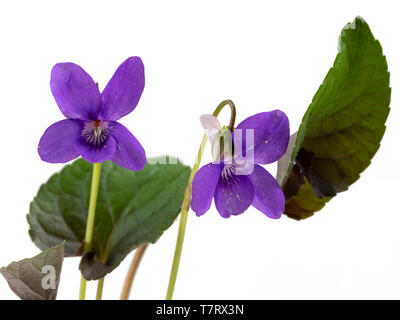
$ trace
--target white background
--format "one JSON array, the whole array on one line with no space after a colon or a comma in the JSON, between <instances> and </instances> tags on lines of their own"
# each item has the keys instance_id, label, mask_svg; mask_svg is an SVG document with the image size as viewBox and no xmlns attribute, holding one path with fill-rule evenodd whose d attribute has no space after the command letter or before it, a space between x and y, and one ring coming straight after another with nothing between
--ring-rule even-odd
<instances>
[{"instance_id":1,"label":"white background","mask_svg":"<svg viewBox=\"0 0 400 320\"><path fill-rule=\"evenodd\" d=\"M179 156L185 163L192 165L203 132L197 118L204 113L211 113L219 102L228 98L236 103L239 121L255 113L280 108L290 117L292 134L298 129L302 116L336 56L338 36L343 26L359 14L368 22L376 38L380 40L391 72L392 108L380 149L369 167L349 190L333 199L324 209L305 221L298 222L284 216L279 220L271 220L252 208L244 214L227 220L220 217L214 207L200 219L190 213L180 269L174 299L341 299L400 298L400 279L399 150L399 97L400 41L398 33L400 26L396 1L374 3L367 1L270 1L107 1L18 1L0 2L0 108L1 112L0 205L0 267L14 261L40 253L30 240L25 214L40 185L63 166L41 162L36 150L39 139L47 126L63 118L52 96L49 86L50 70L55 63L70 61L81 65L103 88L119 64L129 56L138 55L144 60L147 86L136 110L122 121L139 139L150 156L169 154ZM146 252L131 294L132 299L161 299L165 297L177 230L177 222ZM76 299L79 291L78 258L67 258L64 264L58 299ZM132 254L105 280L104 298L117 300ZM0 299L16 299L4 279L0 276ZM94 298L96 283L90 283L87 297ZM271 164L268 168L274 175L277 166ZM227 112L220 118L226 123L229 117ZM209 148L203 163L210 161Z\"/></svg>"}]
</instances>

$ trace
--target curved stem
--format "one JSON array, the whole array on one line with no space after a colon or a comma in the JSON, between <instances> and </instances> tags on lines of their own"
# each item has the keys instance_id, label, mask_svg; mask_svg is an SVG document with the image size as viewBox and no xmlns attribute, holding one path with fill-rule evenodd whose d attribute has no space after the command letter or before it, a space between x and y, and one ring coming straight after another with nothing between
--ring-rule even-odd
<instances>
[{"instance_id":1,"label":"curved stem","mask_svg":"<svg viewBox=\"0 0 400 320\"><path fill-rule=\"evenodd\" d=\"M234 126L236 118L236 109L234 104L232 100L224 100L218 105L213 114L213 116L217 117L222 109L227 105L229 105L231 109L231 115L229 124L229 128L232 132L234 130Z\"/></svg>"},{"instance_id":2,"label":"curved stem","mask_svg":"<svg viewBox=\"0 0 400 320\"><path fill-rule=\"evenodd\" d=\"M176 245L174 255L166 298L167 300L171 300L172 298L176 282L180 261L183 245L184 239L188 216L188 212L190 207L191 195L192 183L195 175L199 169L202 156L205 147L207 142L207 138L206 134L204 134L196 159L195 163L191 172L187 188L186 187L184 198L181 209L181 214L179 227ZM236 109L234 103L230 100L225 100L218 105L213 114L216 118L223 108L227 105L229 105L231 109L231 116L229 125L229 129L233 132L236 115Z\"/></svg>"},{"instance_id":3,"label":"curved stem","mask_svg":"<svg viewBox=\"0 0 400 320\"><path fill-rule=\"evenodd\" d=\"M90 250L92 246L92 242L94 227L95 216L97 200L98 191L101 171L101 163L94 163L93 168L91 188L90 199L89 205L88 214L84 244L83 252L86 252ZM79 299L81 300L85 300L86 286L86 280L81 275L81 281Z\"/></svg>"},{"instance_id":4,"label":"curved stem","mask_svg":"<svg viewBox=\"0 0 400 320\"><path fill-rule=\"evenodd\" d=\"M126 276L122 291L121 293L120 300L128 300L133 281L137 270L141 260L148 245L149 244L144 244L136 249L135 253Z\"/></svg>"}]
</instances>

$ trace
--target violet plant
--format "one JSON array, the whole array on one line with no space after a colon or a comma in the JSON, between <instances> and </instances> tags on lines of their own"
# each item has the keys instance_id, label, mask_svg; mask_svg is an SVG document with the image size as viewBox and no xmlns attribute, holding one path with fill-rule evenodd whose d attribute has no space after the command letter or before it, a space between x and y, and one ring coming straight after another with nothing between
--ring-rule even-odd
<instances>
[{"instance_id":1,"label":"violet plant","mask_svg":"<svg viewBox=\"0 0 400 320\"><path fill-rule=\"evenodd\" d=\"M364 20L358 16L352 23L348 23L341 32L337 57L305 113L298 131L290 136L288 116L281 110L264 112L248 117L235 127L236 107L230 99L219 104L212 115L203 115L200 119L205 131L193 168L184 165L174 157L166 156L147 159L144 149L136 138L117 120L133 111L139 102L145 84L144 67L141 58L131 57L120 65L101 94L93 79L80 66L70 63L56 64L51 73L51 90L60 110L67 119L54 123L44 133L39 143L38 152L42 160L52 163L64 163L74 160L42 185L32 202L27 216L30 238L42 252L35 257L14 262L0 270L12 289L21 299L52 300L56 297L64 257L81 257L79 268L81 273L79 298L84 300L87 280L99 280L96 298L101 300L105 275L114 271L130 252L136 250L121 293L121 299L127 299L139 264L149 243L155 243L180 215L179 227L166 298L172 299L176 283L190 207L198 217L209 211L214 200L216 210L224 218L240 215L252 206L270 218L277 219L282 215L299 220L308 218L323 208L327 202L354 183L366 168L377 151L385 131L385 122L388 116L391 91L387 63L381 47ZM226 105L232 110L228 126L222 126L216 118ZM208 140L210 142L213 162L200 167L201 159ZM276 179L261 165L277 162L278 166Z\"/></svg>"},{"instance_id":2,"label":"violet plant","mask_svg":"<svg viewBox=\"0 0 400 320\"><path fill-rule=\"evenodd\" d=\"M286 151L289 140L289 121L284 112L278 110L256 114L244 120L235 128L236 108L232 100L226 100L219 105L212 115L202 115L201 120L205 132L195 164L193 168L182 208L181 219L177 242L166 299L171 299L174 291L186 227L189 204L198 217L204 214L210 209L213 198L217 210L223 218L243 214L251 204L270 218L279 218L284 211L285 197L277 181L260 164L266 164L274 162L280 159ZM211 141L214 162L199 168L207 138ZM223 128L216 117L227 104L231 109L231 118L228 128Z\"/></svg>"},{"instance_id":3,"label":"violet plant","mask_svg":"<svg viewBox=\"0 0 400 320\"><path fill-rule=\"evenodd\" d=\"M71 63L59 63L52 68L50 86L54 97L60 110L67 118L52 125L45 131L39 142L38 152L42 160L52 163L64 163L72 160L81 155L85 160L94 164L89 208L83 250L83 254L91 250L95 218L96 206L102 162L110 160L120 166L130 170L142 170L146 163L145 151L137 139L122 125L116 121L133 111L138 103L143 91L145 83L144 68L142 61L139 57L130 57L120 65L101 94L98 87L91 77L78 65ZM82 275L79 299L85 299L86 279ZM97 297L101 298L104 278L100 278Z\"/></svg>"},{"instance_id":4,"label":"violet plant","mask_svg":"<svg viewBox=\"0 0 400 320\"><path fill-rule=\"evenodd\" d=\"M359 178L360 173L369 165L372 158L378 149L385 130L385 122L388 116L391 90L389 86L389 77L386 60L379 42L374 38L367 24L361 17L357 17L352 23L348 23L343 29L339 39L339 52L332 67L329 71L304 116L298 132L291 135L285 155L281 150L287 147L288 130L284 124L279 139L275 139L277 147L270 147L268 137L264 133L274 126L267 121L263 122L261 115L256 115L242 122L237 128L254 129L254 141L248 145L254 150L255 160L262 164L278 160L277 180L283 192L285 200L283 211L287 216L298 220L307 218L323 208L326 203L340 192L344 191ZM190 195L193 190L192 208L198 216L204 214L210 207L213 196L217 209L223 217L240 214L251 204L270 217L279 217L281 208L281 195L276 185L263 168L256 165L254 173L250 172L247 179L241 175L234 175L237 169L233 162L229 164L207 164L197 173L207 136L221 130L219 125L215 120L208 117L208 121L203 122L207 131L203 139L189 182L183 203L177 240L167 293L167 299L172 299L178 272L190 202ZM238 143L233 142L233 146L239 145L247 152L245 139L241 139ZM229 130L233 131L235 113L233 109ZM228 101L221 104L212 115L216 116ZM221 149L218 155L225 156L225 149ZM258 180L262 180L262 187L259 189ZM263 113L264 117L267 118L268 113ZM262 144L265 137L267 144ZM231 183L233 177L237 182Z\"/></svg>"}]
</instances>

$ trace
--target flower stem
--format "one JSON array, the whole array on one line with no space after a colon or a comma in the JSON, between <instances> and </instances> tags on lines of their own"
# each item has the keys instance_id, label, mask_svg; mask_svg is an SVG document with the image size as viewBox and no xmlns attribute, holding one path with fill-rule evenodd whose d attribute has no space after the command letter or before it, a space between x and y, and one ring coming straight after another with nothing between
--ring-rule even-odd
<instances>
[{"instance_id":1,"label":"flower stem","mask_svg":"<svg viewBox=\"0 0 400 320\"><path fill-rule=\"evenodd\" d=\"M149 244L144 244L136 249L135 253L126 276L122 291L121 293L120 300L128 300L133 281L137 270L141 260L148 245Z\"/></svg>"},{"instance_id":2,"label":"flower stem","mask_svg":"<svg viewBox=\"0 0 400 320\"><path fill-rule=\"evenodd\" d=\"M99 278L98 283L96 295L96 300L101 300L102 298L102 294L103 290L104 280L105 278L104 277L100 279Z\"/></svg>"},{"instance_id":3,"label":"flower stem","mask_svg":"<svg viewBox=\"0 0 400 320\"><path fill-rule=\"evenodd\" d=\"M194 177L198 170L200 166L202 155L207 142L207 136L208 135L204 134L196 159L195 163L191 172L187 188L186 188L184 197L181 209L181 214L179 227L177 239L171 271L170 275L168 288L166 298L166 300L171 300L172 298L176 282L180 261L183 245L184 239L188 216L188 212L190 207L192 184ZM225 100L218 105L213 114L216 118L222 109L227 105L229 105L231 109L231 116L229 125L229 129L233 132L236 115L236 109L234 103L230 100Z\"/></svg>"},{"instance_id":4,"label":"flower stem","mask_svg":"<svg viewBox=\"0 0 400 320\"><path fill-rule=\"evenodd\" d=\"M88 213L86 229L84 244L83 253L89 251L92 246L92 242L94 227L95 216L97 200L98 191L100 178L101 168L101 163L93 163L93 170L91 188L90 199ZM86 280L81 275L81 281L79 299L81 300L85 300L86 286Z\"/></svg>"}]
</instances>

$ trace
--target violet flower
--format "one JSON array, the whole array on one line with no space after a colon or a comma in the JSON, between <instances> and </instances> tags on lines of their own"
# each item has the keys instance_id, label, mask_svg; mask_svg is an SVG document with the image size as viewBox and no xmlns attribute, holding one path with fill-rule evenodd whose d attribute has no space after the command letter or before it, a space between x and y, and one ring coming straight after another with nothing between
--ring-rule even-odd
<instances>
[{"instance_id":1,"label":"violet flower","mask_svg":"<svg viewBox=\"0 0 400 320\"><path fill-rule=\"evenodd\" d=\"M279 218L284 210L285 199L278 183L272 175L259 164L268 164L277 161L286 151L289 140L289 122L285 113L279 110L255 114L241 122L233 132L234 155L229 157L225 152L217 153L223 155L219 161L207 164L200 169L195 176L192 185L192 193L191 208L199 217L208 211L214 198L216 208L222 217L228 218L232 215L238 215L244 212L251 205L269 217L275 219ZM211 140L223 129L216 118L207 115L202 117L202 124ZM247 131L251 133L253 140L250 144L243 138Z\"/></svg>"},{"instance_id":2,"label":"violet flower","mask_svg":"<svg viewBox=\"0 0 400 320\"><path fill-rule=\"evenodd\" d=\"M80 155L87 161L95 163L111 160L119 166L132 170L141 170L146 162L145 151L137 139L122 125L116 121L133 111L139 101L145 84L144 67L140 57L130 57L120 65L101 94L92 78L78 65L71 63L59 63L54 66L51 73L50 87L59 108L67 119L55 123L46 130L40 140L38 148L38 152L42 160L52 163L64 163L74 159Z\"/></svg>"}]
</instances>

